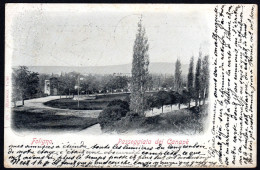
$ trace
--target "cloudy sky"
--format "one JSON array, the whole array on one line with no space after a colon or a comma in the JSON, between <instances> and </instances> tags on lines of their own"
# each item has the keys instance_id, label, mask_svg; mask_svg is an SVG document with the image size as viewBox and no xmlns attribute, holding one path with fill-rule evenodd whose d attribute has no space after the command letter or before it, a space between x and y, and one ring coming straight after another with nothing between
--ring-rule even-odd
<instances>
[{"instance_id":1,"label":"cloudy sky","mask_svg":"<svg viewBox=\"0 0 260 170\"><path fill-rule=\"evenodd\" d=\"M144 25L150 46L149 52L150 62L175 62L178 56L184 63L189 63L189 59L193 55L197 58L200 47L205 55L209 53L209 43L211 35L209 27L209 7L201 5L150 5L146 6L142 5L137 6L128 4L124 5L62 5L16 4L16 6L7 6L8 21L10 26L11 39L7 46L12 49L12 65L45 66L94 66L127 64L132 62L133 46L137 29L137 24L142 14Z\"/></svg>"}]
</instances>

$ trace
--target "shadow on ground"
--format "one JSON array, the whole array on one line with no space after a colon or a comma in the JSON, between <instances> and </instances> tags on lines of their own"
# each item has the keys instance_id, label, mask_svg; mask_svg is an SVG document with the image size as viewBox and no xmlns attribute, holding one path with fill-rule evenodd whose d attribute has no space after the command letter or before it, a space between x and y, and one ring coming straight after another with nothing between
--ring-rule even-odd
<instances>
[{"instance_id":1,"label":"shadow on ground","mask_svg":"<svg viewBox=\"0 0 260 170\"><path fill-rule=\"evenodd\" d=\"M96 118L84 117L79 117L71 115L56 115L54 111L49 111L35 112L27 110L12 109L12 125L13 130L17 131L36 130L34 131L48 130L53 131L74 130L82 130L87 128L98 123Z\"/></svg>"}]
</instances>

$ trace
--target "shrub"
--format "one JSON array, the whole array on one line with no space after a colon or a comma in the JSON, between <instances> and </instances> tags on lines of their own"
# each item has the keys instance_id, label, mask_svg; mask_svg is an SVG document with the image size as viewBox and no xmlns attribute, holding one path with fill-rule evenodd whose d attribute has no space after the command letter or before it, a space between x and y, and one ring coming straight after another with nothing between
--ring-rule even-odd
<instances>
[{"instance_id":1,"label":"shrub","mask_svg":"<svg viewBox=\"0 0 260 170\"><path fill-rule=\"evenodd\" d=\"M104 129L106 127L113 126L114 122L119 121L117 120L121 120L121 118L125 116L127 112L128 111L124 109L119 106L111 106L106 108L100 113L98 117L98 121L102 129Z\"/></svg>"},{"instance_id":2,"label":"shrub","mask_svg":"<svg viewBox=\"0 0 260 170\"><path fill-rule=\"evenodd\" d=\"M114 106L118 106L128 111L129 111L129 105L127 101L119 100L121 99L117 99L112 101L106 106L109 107Z\"/></svg>"},{"instance_id":3,"label":"shrub","mask_svg":"<svg viewBox=\"0 0 260 170\"><path fill-rule=\"evenodd\" d=\"M137 113L130 111L129 113L128 111L125 117L122 117L122 119L116 122L115 121L115 125L114 130L115 130L120 133L125 132L131 131L133 130L140 129L140 128L144 122L145 121L145 117L141 116Z\"/></svg>"}]
</instances>

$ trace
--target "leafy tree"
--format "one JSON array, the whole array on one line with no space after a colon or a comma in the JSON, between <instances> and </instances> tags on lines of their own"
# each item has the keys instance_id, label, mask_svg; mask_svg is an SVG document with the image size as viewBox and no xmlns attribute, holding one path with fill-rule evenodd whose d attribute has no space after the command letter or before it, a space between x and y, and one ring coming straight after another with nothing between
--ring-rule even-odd
<instances>
[{"instance_id":1,"label":"leafy tree","mask_svg":"<svg viewBox=\"0 0 260 170\"><path fill-rule=\"evenodd\" d=\"M165 77L165 78L162 83L162 87L165 88L170 88L174 86L174 80L173 76L169 76L171 77Z\"/></svg>"},{"instance_id":2,"label":"leafy tree","mask_svg":"<svg viewBox=\"0 0 260 170\"><path fill-rule=\"evenodd\" d=\"M178 58L175 64L175 72L174 83L174 87L176 88L174 88L176 92L180 93L182 89L182 83L181 72L182 74L181 68L181 64L179 59Z\"/></svg>"},{"instance_id":3,"label":"leafy tree","mask_svg":"<svg viewBox=\"0 0 260 170\"><path fill-rule=\"evenodd\" d=\"M50 80L50 91L51 95L54 95L55 93L55 91L56 89L58 94L58 88L59 82L57 77L51 77Z\"/></svg>"},{"instance_id":4,"label":"leafy tree","mask_svg":"<svg viewBox=\"0 0 260 170\"><path fill-rule=\"evenodd\" d=\"M80 73L73 72L69 72L69 73L64 75L64 83L66 87L65 92L65 93L69 95L72 94L74 95L76 93L75 89L75 85L77 85L77 81L79 74Z\"/></svg>"},{"instance_id":5,"label":"leafy tree","mask_svg":"<svg viewBox=\"0 0 260 170\"><path fill-rule=\"evenodd\" d=\"M186 90L183 90L182 95L180 97L180 102L179 103L186 105L188 103L189 103L190 100L188 99L190 99L189 94L190 93Z\"/></svg>"},{"instance_id":6,"label":"leafy tree","mask_svg":"<svg viewBox=\"0 0 260 170\"><path fill-rule=\"evenodd\" d=\"M145 93L147 89L148 79L149 75L148 70L149 62L149 58L148 51L149 47L148 40L145 34L145 30L143 26L142 25L142 21L140 20L138 24L138 32L137 32L133 50L132 72L131 87L131 93L130 110L135 112L143 116L144 115Z\"/></svg>"},{"instance_id":7,"label":"leafy tree","mask_svg":"<svg viewBox=\"0 0 260 170\"><path fill-rule=\"evenodd\" d=\"M79 76L83 78L83 80L80 80L80 89L84 90L84 92L85 90L87 94L91 94L96 93L98 92L99 84L99 83L95 76L91 75L90 75L83 77L84 76Z\"/></svg>"},{"instance_id":8,"label":"leafy tree","mask_svg":"<svg viewBox=\"0 0 260 170\"><path fill-rule=\"evenodd\" d=\"M169 102L171 106L171 111L172 109L172 105L173 105L179 102L180 95L176 92L174 91L169 91L168 93L170 98Z\"/></svg>"},{"instance_id":9,"label":"leafy tree","mask_svg":"<svg viewBox=\"0 0 260 170\"><path fill-rule=\"evenodd\" d=\"M196 107L199 103L200 106L200 102L201 86L201 53L200 51L199 56L196 67L195 80L195 95Z\"/></svg>"},{"instance_id":10,"label":"leafy tree","mask_svg":"<svg viewBox=\"0 0 260 170\"><path fill-rule=\"evenodd\" d=\"M126 76L116 76L115 79L115 85L117 89L123 89L127 87L128 85L128 80Z\"/></svg>"},{"instance_id":11,"label":"leafy tree","mask_svg":"<svg viewBox=\"0 0 260 170\"><path fill-rule=\"evenodd\" d=\"M103 87L104 90L108 90L108 89L112 91L113 93L113 90L118 89L123 89L128 87L128 85L129 79L125 76L109 76L108 80L103 80L103 82L105 81L106 86Z\"/></svg>"},{"instance_id":12,"label":"leafy tree","mask_svg":"<svg viewBox=\"0 0 260 170\"><path fill-rule=\"evenodd\" d=\"M188 104L189 102L188 108L190 108L190 104L192 97L193 91L194 93L194 88L193 84L194 80L194 75L193 71L194 63L194 58L193 55L190 61L189 68L189 70L187 82L187 86L188 92L189 100Z\"/></svg>"},{"instance_id":13,"label":"leafy tree","mask_svg":"<svg viewBox=\"0 0 260 170\"><path fill-rule=\"evenodd\" d=\"M162 111L163 114L163 106L167 103L169 103L170 99L171 101L169 94L165 91L159 91L156 95L156 102L157 102L160 107L161 105Z\"/></svg>"},{"instance_id":14,"label":"leafy tree","mask_svg":"<svg viewBox=\"0 0 260 170\"><path fill-rule=\"evenodd\" d=\"M17 69L13 69L12 78L12 82L13 90L12 97L16 107L16 101L21 99L22 101L22 105L24 105L24 100L27 98L32 98L38 93L39 87L39 82L38 73L29 71L27 66L19 66L19 68Z\"/></svg>"},{"instance_id":15,"label":"leafy tree","mask_svg":"<svg viewBox=\"0 0 260 170\"><path fill-rule=\"evenodd\" d=\"M110 76L113 77L110 75L108 76L106 75L104 76L103 77L100 81L100 87L103 93L107 93L107 90L110 90L108 86L108 83L110 79Z\"/></svg>"},{"instance_id":16,"label":"leafy tree","mask_svg":"<svg viewBox=\"0 0 260 170\"><path fill-rule=\"evenodd\" d=\"M61 74L59 78L58 76L58 88L57 86L58 90L58 94L60 95L60 99L62 94L63 95L67 94L67 81L66 76ZM66 97L67 99L67 96Z\"/></svg>"},{"instance_id":17,"label":"leafy tree","mask_svg":"<svg viewBox=\"0 0 260 170\"><path fill-rule=\"evenodd\" d=\"M150 109L149 110L151 109L153 113L153 108L157 106L157 104L156 97L152 95L150 95L146 97L146 109Z\"/></svg>"},{"instance_id":18,"label":"leafy tree","mask_svg":"<svg viewBox=\"0 0 260 170\"><path fill-rule=\"evenodd\" d=\"M31 98L35 97L35 94L36 96L39 90L39 78L38 76L39 74L35 72L30 72L28 76L27 83L26 93L27 97Z\"/></svg>"}]
</instances>

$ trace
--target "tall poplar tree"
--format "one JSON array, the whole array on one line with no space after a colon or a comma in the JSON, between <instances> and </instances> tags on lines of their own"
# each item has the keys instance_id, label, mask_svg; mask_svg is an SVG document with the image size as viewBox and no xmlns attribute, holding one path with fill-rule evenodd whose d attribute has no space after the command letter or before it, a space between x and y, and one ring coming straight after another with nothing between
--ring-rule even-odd
<instances>
[{"instance_id":1,"label":"tall poplar tree","mask_svg":"<svg viewBox=\"0 0 260 170\"><path fill-rule=\"evenodd\" d=\"M176 92L181 93L182 85L181 72L182 74L181 68L181 64L179 60L178 58L175 64L175 71L174 84L174 88Z\"/></svg>"},{"instance_id":2,"label":"tall poplar tree","mask_svg":"<svg viewBox=\"0 0 260 170\"><path fill-rule=\"evenodd\" d=\"M187 87L189 94L189 106L188 106L190 109L190 104L191 100L194 90L193 81L194 83L194 72L193 74L194 66L194 57L192 56L191 60L190 58L189 70L188 74Z\"/></svg>"},{"instance_id":3,"label":"tall poplar tree","mask_svg":"<svg viewBox=\"0 0 260 170\"><path fill-rule=\"evenodd\" d=\"M130 104L130 109L135 112L142 116L144 116L145 102L145 90L146 92L149 76L148 68L149 64L149 57L148 50L149 48L148 39L145 34L145 29L142 25L142 17L138 23L138 29L135 40L133 50L132 71L131 87Z\"/></svg>"},{"instance_id":4,"label":"tall poplar tree","mask_svg":"<svg viewBox=\"0 0 260 170\"><path fill-rule=\"evenodd\" d=\"M196 107L199 103L200 106L200 102L201 86L201 53L200 51L199 56L196 67L195 80L195 95Z\"/></svg>"},{"instance_id":5,"label":"tall poplar tree","mask_svg":"<svg viewBox=\"0 0 260 170\"><path fill-rule=\"evenodd\" d=\"M209 56L207 55L203 58L202 63L202 74L201 78L202 88L201 95L203 99L203 104L205 104L205 101L208 94L209 84Z\"/></svg>"}]
</instances>

